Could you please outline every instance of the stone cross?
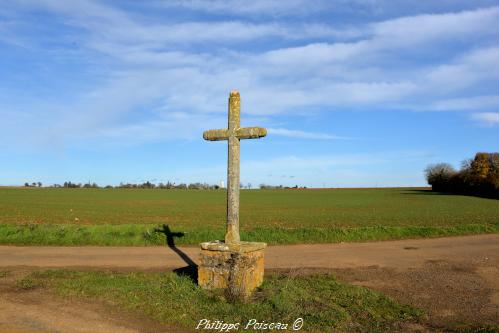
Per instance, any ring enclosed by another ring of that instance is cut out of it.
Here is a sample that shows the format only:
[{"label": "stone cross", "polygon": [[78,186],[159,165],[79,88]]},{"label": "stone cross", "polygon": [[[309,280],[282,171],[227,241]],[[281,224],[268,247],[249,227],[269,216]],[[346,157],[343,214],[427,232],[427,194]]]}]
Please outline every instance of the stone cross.
[{"label": "stone cross", "polygon": [[230,91],[228,117],[228,129],[208,130],[203,133],[203,139],[212,141],[228,140],[228,161],[227,184],[228,193],[227,196],[227,227],[225,237],[225,244],[240,243],[239,226],[239,203],[240,181],[240,139],[254,139],[266,136],[267,132],[266,128],[256,127],[252,127],[240,128],[240,96],[239,91]]}]

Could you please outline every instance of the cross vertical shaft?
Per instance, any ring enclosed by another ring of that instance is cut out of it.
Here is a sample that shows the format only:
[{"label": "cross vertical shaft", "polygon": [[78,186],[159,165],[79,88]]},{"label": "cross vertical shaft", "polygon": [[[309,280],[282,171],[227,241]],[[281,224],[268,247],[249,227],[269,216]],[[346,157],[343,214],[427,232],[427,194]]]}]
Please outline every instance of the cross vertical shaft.
[{"label": "cross vertical shaft", "polygon": [[230,244],[240,243],[239,226],[239,206],[240,184],[240,139],[256,139],[266,136],[267,132],[266,128],[254,127],[240,128],[240,95],[238,91],[231,91],[229,98],[228,109],[228,129],[208,130],[203,133],[204,140],[215,141],[228,140],[228,160],[227,183],[227,227],[225,237],[225,243]]},{"label": "cross vertical shaft", "polygon": [[240,97],[239,93],[234,91],[230,93],[229,101],[228,120],[228,166],[227,179],[228,183],[227,204],[227,226],[225,238],[225,243],[236,243],[240,241],[239,228],[239,206],[240,184],[240,141],[236,134],[236,130],[240,128]]}]

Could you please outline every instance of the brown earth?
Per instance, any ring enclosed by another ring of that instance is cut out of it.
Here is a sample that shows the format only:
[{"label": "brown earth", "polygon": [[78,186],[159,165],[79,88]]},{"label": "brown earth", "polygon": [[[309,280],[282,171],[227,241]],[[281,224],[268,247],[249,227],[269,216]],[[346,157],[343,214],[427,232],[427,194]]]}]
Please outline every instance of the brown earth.
[{"label": "brown earth", "polygon": [[[378,290],[403,303],[407,303],[425,310],[428,315],[424,325],[415,330],[446,331],[474,327],[499,326],[499,234],[460,237],[363,243],[270,246],[266,251],[266,270],[293,274],[308,274],[320,271],[334,272],[341,280]],[[196,261],[200,249],[191,247],[172,248],[164,247],[26,247],[0,246],[0,271],[10,271],[6,278],[0,278],[0,332],[175,332],[178,330],[165,327],[131,313],[116,312],[101,304],[90,304],[80,301],[55,298],[36,290],[20,292],[13,287],[15,278],[36,268],[65,267],[93,269],[166,271],[185,266],[189,257]]]},{"label": "brown earth", "polygon": [[45,290],[36,288],[24,290],[16,286],[16,281],[29,274],[31,270],[21,270],[17,269],[9,272],[7,276],[0,279],[0,333],[49,333],[62,332],[89,333],[137,333],[141,332],[146,333],[168,332],[177,333],[193,332],[189,330],[169,327],[155,322],[144,316],[115,309],[104,304],[96,302],[92,303],[76,299],[64,299],[51,294]]}]

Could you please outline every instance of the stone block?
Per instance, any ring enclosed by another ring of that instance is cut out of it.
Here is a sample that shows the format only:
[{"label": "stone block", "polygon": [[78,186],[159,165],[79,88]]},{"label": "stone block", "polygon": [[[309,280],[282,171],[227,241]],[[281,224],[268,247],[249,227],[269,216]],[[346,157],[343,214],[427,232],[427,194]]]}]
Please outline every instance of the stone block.
[{"label": "stone block", "polygon": [[228,244],[217,241],[202,243],[199,263],[198,268],[198,284],[205,289],[224,289],[234,296],[248,297],[258,287],[263,283],[264,269],[264,250],[267,244],[254,242],[243,242]]}]

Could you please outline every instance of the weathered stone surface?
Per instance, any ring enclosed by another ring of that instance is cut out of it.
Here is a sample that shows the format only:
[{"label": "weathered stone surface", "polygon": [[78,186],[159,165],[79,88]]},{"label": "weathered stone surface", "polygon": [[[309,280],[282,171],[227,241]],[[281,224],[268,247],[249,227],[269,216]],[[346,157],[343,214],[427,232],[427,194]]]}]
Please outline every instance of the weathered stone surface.
[{"label": "weathered stone surface", "polygon": [[205,140],[212,141],[217,141],[228,140],[229,136],[229,133],[227,129],[218,129],[214,130],[210,130],[206,131],[203,133],[203,137]]},{"label": "weathered stone surface", "polygon": [[227,243],[220,241],[214,241],[210,242],[205,242],[200,244],[201,249],[205,250],[218,251],[226,251],[239,252],[243,253],[256,251],[258,250],[262,250],[266,248],[267,244],[262,242],[246,242],[242,241],[238,243]]},{"label": "weathered stone surface", "polygon": [[259,138],[264,137],[267,135],[267,131],[265,128],[257,127],[247,127],[245,128],[241,128],[237,129],[235,134],[237,138],[242,139],[255,139]]},{"label": "weathered stone surface", "polygon": [[236,243],[240,241],[239,230],[239,203],[240,181],[240,139],[252,139],[264,137],[268,134],[266,128],[256,127],[240,128],[240,96],[239,92],[234,90],[230,92],[229,102],[228,129],[207,130],[203,134],[203,139],[212,141],[228,140],[228,164],[227,187],[228,191],[227,198],[227,226],[225,238],[225,243]]},{"label": "weathered stone surface", "polygon": [[[203,247],[201,251],[198,269],[198,284],[205,289],[224,289],[233,296],[238,297],[248,297],[258,287],[263,283],[264,269],[264,253],[265,243],[257,243],[245,242],[240,245],[239,250],[226,248],[219,244],[210,244]],[[204,249],[208,247],[213,249]],[[213,248],[219,248],[214,251]]]},{"label": "weathered stone surface", "polygon": [[263,282],[264,270],[264,255],[265,243],[247,242],[241,242],[239,232],[240,157],[240,139],[252,139],[266,136],[268,130],[258,127],[240,128],[240,94],[236,91],[231,91],[229,98],[228,129],[208,130],[203,133],[203,139],[211,141],[228,140],[227,202],[227,224],[225,238],[225,242],[216,241],[201,244],[200,263],[198,267],[198,284],[205,289],[224,289],[231,295],[237,297],[246,297]]}]

